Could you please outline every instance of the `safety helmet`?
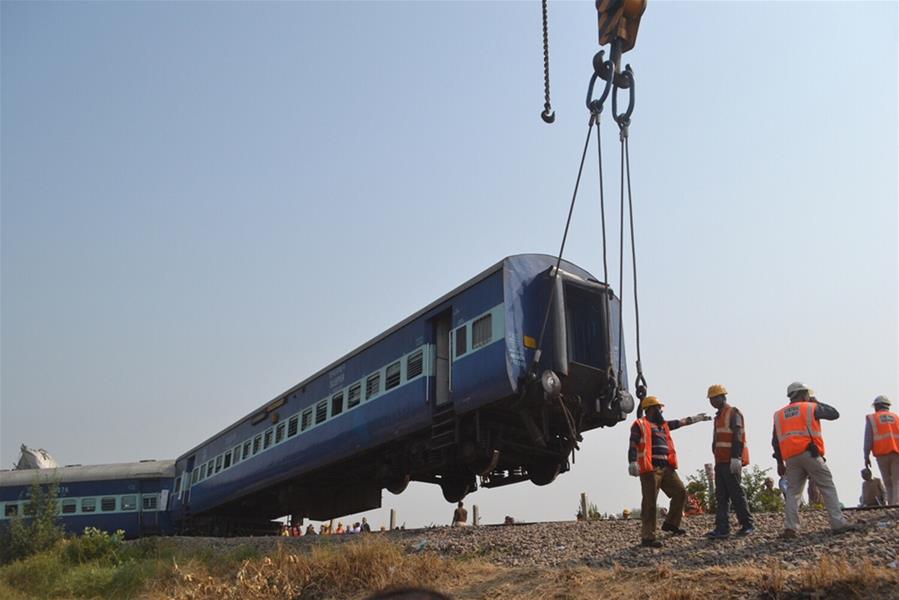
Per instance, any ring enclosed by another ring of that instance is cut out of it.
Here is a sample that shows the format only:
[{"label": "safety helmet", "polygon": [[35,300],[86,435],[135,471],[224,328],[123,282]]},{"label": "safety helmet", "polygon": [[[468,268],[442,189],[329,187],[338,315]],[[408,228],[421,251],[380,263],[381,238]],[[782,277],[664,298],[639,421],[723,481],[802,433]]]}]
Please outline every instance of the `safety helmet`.
[{"label": "safety helmet", "polygon": [[715,384],[708,387],[707,398],[711,399],[717,396],[725,395],[728,393],[724,385],[719,384]]},{"label": "safety helmet", "polygon": [[641,402],[641,407],[644,411],[650,407],[655,406],[662,407],[664,406],[656,396],[648,396]]},{"label": "safety helmet", "polygon": [[810,388],[804,384],[800,382],[793,382],[788,386],[787,391],[787,396],[791,397],[800,392],[805,391],[811,393]]},{"label": "safety helmet", "polygon": [[874,407],[879,405],[884,406],[891,406],[891,400],[887,396],[883,395],[878,395],[875,399],[873,403]]}]

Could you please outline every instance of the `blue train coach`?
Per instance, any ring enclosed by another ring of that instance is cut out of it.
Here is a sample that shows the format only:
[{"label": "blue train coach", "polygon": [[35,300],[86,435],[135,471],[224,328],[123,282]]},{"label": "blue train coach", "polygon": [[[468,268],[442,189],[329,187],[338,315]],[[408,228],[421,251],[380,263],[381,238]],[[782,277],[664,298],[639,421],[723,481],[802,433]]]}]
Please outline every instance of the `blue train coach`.
[{"label": "blue train coach", "polygon": [[26,518],[26,507],[30,499],[33,485],[47,486],[54,483],[58,485],[58,513],[65,530],[70,533],[80,533],[88,526],[111,532],[122,529],[128,539],[148,535],[168,534],[174,532],[167,508],[174,476],[174,460],[160,461],[150,460],[133,463],[66,467],[47,469],[26,469],[0,472],[0,526],[8,526],[13,519]]},{"label": "blue train coach", "polygon": [[544,486],[569,467],[569,457],[584,431],[621,422],[634,407],[627,390],[619,321],[619,302],[609,287],[578,266],[564,260],[557,272],[555,257],[529,254],[505,258],[408,318],[284,392],[177,458],[172,496],[172,518],[183,532],[226,534],[265,529],[272,518],[288,514],[321,520],[380,507],[382,488],[399,494],[411,480],[438,484],[447,500],[455,503],[479,485],[493,487],[528,480]]}]

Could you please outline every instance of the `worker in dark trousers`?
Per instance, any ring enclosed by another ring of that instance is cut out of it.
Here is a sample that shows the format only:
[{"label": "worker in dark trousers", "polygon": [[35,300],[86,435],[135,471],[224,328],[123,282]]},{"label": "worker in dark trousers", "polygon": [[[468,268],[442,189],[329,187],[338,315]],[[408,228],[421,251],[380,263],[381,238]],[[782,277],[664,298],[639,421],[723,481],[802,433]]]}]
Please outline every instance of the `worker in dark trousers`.
[{"label": "worker in dark trousers", "polygon": [[680,527],[686,498],[686,490],[676,471],[678,465],[676,452],[670,431],[696,422],[712,420],[706,413],[667,422],[662,415],[663,404],[654,396],[647,396],[640,405],[645,412],[645,417],[636,419],[631,429],[629,453],[629,475],[640,478],[642,495],[641,513],[642,531],[641,546],[657,548],[663,544],[656,539],[657,499],[660,490],[671,498],[670,508],[661,529],[676,535],[686,534],[685,530]]},{"label": "worker in dark trousers", "polygon": [[742,536],[750,534],[754,531],[752,515],[749,510],[741,481],[742,468],[750,464],[743,417],[739,410],[727,403],[727,390],[723,385],[715,384],[708,388],[707,396],[710,403],[717,411],[714,421],[713,450],[715,461],[716,515],[716,525],[714,530],[705,535],[709,538],[715,539],[727,538],[730,534],[729,508],[732,504],[741,527],[737,534]]}]

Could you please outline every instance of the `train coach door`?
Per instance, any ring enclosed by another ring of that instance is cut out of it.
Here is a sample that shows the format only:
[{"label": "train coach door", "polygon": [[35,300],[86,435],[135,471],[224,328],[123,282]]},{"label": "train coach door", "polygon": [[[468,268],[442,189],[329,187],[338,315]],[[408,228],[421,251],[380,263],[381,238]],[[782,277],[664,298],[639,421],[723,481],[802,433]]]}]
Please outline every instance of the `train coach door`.
[{"label": "train coach door", "polygon": [[435,368],[432,389],[435,406],[439,407],[451,402],[451,357],[450,338],[452,311],[448,310],[435,317],[432,321],[435,350]]}]

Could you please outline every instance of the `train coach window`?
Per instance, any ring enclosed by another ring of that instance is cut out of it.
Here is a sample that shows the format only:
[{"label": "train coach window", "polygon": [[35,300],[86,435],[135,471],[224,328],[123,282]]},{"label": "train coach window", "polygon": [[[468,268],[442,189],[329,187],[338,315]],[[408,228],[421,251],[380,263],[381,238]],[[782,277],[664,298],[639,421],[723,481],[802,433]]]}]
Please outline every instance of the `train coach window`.
[{"label": "train coach window", "polygon": [[4,513],[6,517],[14,517],[18,515],[18,503],[7,503],[5,506]]},{"label": "train coach window", "polygon": [[199,476],[199,469],[195,468],[192,473],[191,476],[191,485],[197,483]]},{"label": "train coach window", "polygon": [[239,445],[232,450],[232,460],[233,464],[237,464],[241,459],[241,446]]},{"label": "train coach window", "polygon": [[211,477],[214,473],[214,458],[207,463],[207,477]]},{"label": "train coach window", "polygon": [[231,451],[229,451],[224,455],[224,459],[223,468],[226,469],[230,467],[232,458]]},{"label": "train coach window", "polygon": [[315,422],[317,424],[324,422],[327,418],[328,400],[322,400],[316,405]]},{"label": "train coach window", "polygon": [[281,442],[284,438],[285,431],[286,427],[286,423],[282,422],[282,423],[278,424],[275,431],[275,443]]},{"label": "train coach window", "polygon": [[376,374],[369,376],[366,382],[366,400],[370,399],[377,395],[380,391],[380,373],[376,373]]},{"label": "train coach window", "polygon": [[361,385],[357,383],[350,387],[348,391],[347,406],[348,409],[352,409],[360,403],[361,399]]},{"label": "train coach window", "polygon": [[116,497],[103,497],[101,500],[101,512],[112,512],[116,510]]},{"label": "train coach window", "polygon": [[423,368],[423,352],[419,350],[407,358],[406,375],[406,380],[408,381],[422,374]]},{"label": "train coach window", "polygon": [[401,379],[401,366],[400,362],[396,362],[387,367],[385,375],[385,390],[389,390],[399,386]]},{"label": "train coach window", "polygon": [[250,456],[251,447],[253,442],[247,441],[243,443],[242,454],[242,459],[245,460]]},{"label": "train coach window", "polygon": [[467,326],[464,325],[456,329],[455,334],[455,356],[460,357],[466,353],[467,349]]},{"label": "train coach window", "polygon": [[331,417],[341,414],[343,411],[343,393],[341,392],[334,395],[331,400]]},{"label": "train coach window", "polygon": [[[178,495],[180,491],[181,481],[180,477],[176,477],[174,481],[173,495]],[[82,507],[82,511],[84,511],[83,506]]]},{"label": "train coach window", "polygon": [[298,431],[298,424],[299,418],[295,415],[290,418],[288,422],[287,433],[287,438],[292,437],[296,435]]},{"label": "train coach window", "polygon": [[268,449],[272,444],[273,435],[273,431],[271,428],[264,432],[264,436],[263,449]]},{"label": "train coach window", "polygon": [[205,462],[202,466],[201,464],[200,470],[199,481],[203,481],[206,477],[206,466]]},{"label": "train coach window", "polygon": [[220,454],[215,460],[215,467],[214,471],[215,473],[219,473],[222,468],[223,458]]},{"label": "train coach window", "polygon": [[312,420],[312,409],[310,408],[303,412],[301,422],[301,431],[305,431],[311,426]]},{"label": "train coach window", "polygon": [[472,341],[471,345],[472,349],[476,349],[485,346],[491,341],[492,335],[492,314],[488,314],[474,321],[472,325]]},{"label": "train coach window", "polygon": [[261,447],[262,436],[263,435],[259,434],[254,437],[253,442],[253,455],[255,455],[260,451]]},{"label": "train coach window", "polygon": [[77,501],[73,499],[63,499],[61,505],[61,512],[64,514],[72,514],[77,512]]},{"label": "train coach window", "polygon": [[133,511],[137,509],[137,497],[134,495],[127,495],[121,497],[121,511]]},{"label": "train coach window", "polygon": [[83,498],[81,501],[81,513],[92,513],[96,511],[96,498]]},{"label": "train coach window", "polygon": [[142,510],[148,511],[157,510],[157,506],[158,500],[156,495],[144,495],[142,498]]}]

